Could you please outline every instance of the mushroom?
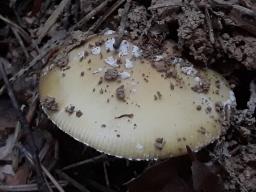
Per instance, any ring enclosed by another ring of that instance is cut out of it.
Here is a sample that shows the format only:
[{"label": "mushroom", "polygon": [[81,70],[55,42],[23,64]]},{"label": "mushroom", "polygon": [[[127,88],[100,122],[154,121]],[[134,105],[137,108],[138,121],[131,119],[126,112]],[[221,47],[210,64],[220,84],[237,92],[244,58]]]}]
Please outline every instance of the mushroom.
[{"label": "mushroom", "polygon": [[[69,52],[67,65],[63,68],[55,66],[41,75],[39,86],[40,100],[43,101],[47,98],[54,98],[59,110],[50,110],[42,104],[43,109],[50,119],[62,130],[77,140],[107,154],[130,159],[144,160],[164,158],[182,155],[186,153],[186,144],[195,151],[217,139],[224,130],[223,124],[229,123],[230,114],[232,106],[235,102],[235,97],[224,78],[212,70],[207,69],[201,70],[180,58],[168,59],[161,62],[168,62],[167,72],[159,72],[153,67],[152,62],[160,62],[148,59],[143,57],[141,49],[127,40],[123,40],[118,50],[114,49],[115,36],[110,34],[90,36],[87,42]],[[120,85],[124,89],[125,99],[121,100],[117,98],[116,92]],[[89,53],[81,59],[84,52]],[[114,76],[105,78],[105,74]],[[72,113],[68,110],[72,105]],[[167,75],[171,71],[174,75]]]}]

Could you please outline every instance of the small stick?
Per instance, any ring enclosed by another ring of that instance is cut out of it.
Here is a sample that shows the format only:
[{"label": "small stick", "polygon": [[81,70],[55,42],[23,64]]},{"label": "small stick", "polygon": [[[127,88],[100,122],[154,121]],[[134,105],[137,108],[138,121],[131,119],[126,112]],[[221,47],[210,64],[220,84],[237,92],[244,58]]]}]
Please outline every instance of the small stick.
[{"label": "small stick", "polygon": [[64,170],[62,171],[66,170],[80,166],[86,164],[94,162],[101,159],[105,158],[106,156],[105,154],[101,154],[101,155],[88,159],[72,164],[67,166],[61,169]]},{"label": "small stick", "polygon": [[125,4],[123,12],[121,18],[119,30],[119,34],[115,41],[114,45],[112,46],[116,49],[118,49],[120,46],[122,39],[124,35],[125,29],[127,24],[128,14],[131,4],[131,0],[127,0],[126,4]]},{"label": "small stick", "polygon": [[66,192],[64,190],[56,180],[44,166],[42,164],[42,168],[45,174],[50,180],[58,190],[60,192]]},{"label": "small stick", "polygon": [[[42,60],[42,58],[46,56],[50,50],[46,51],[43,51],[31,61],[28,65],[29,66],[27,66],[19,71],[10,78],[9,81],[12,82],[16,80],[22,76],[26,72],[36,64],[40,61]],[[4,88],[5,90],[5,85],[3,85],[0,89],[0,93],[3,92]]]},{"label": "small stick", "polygon": [[71,28],[71,31],[82,28],[87,22],[99,12],[105,8],[109,2],[114,1],[112,0],[105,0],[94,9],[91,11],[86,15],[76,24]]},{"label": "small stick", "polygon": [[22,40],[22,39],[17,31],[14,27],[11,27],[12,31],[19,43],[25,55],[27,60],[29,59],[29,54],[26,47],[25,46]]},{"label": "small stick", "polygon": [[76,188],[82,192],[91,192],[87,189],[82,185],[68,175],[60,170],[56,170],[56,173],[61,177],[66,180]]},{"label": "small stick", "polygon": [[26,114],[26,118],[29,124],[31,124],[32,121],[36,111],[38,102],[38,94],[37,94],[33,96],[33,99],[31,105],[29,107],[28,113]]},{"label": "small stick", "polygon": [[106,164],[107,166],[107,162],[105,161],[104,160],[103,165],[104,172],[106,185],[108,188],[110,185],[108,174]]},{"label": "small stick", "polygon": [[62,13],[64,9],[69,2],[71,0],[62,0],[58,6],[53,12],[50,17],[49,17],[45,23],[39,30],[38,44],[39,43],[40,43],[42,39],[46,36],[48,32],[55,23],[59,17]]},{"label": "small stick", "polygon": [[120,1],[116,1],[116,3],[114,3],[110,9],[102,16],[89,28],[88,33],[90,34],[92,32],[96,31],[105,20],[119,7],[126,1],[124,0],[118,0]]},{"label": "small stick", "polygon": [[59,144],[57,140],[54,145],[54,152],[53,159],[48,167],[48,170],[51,171],[54,167],[58,161],[59,153]]},{"label": "small stick", "polygon": [[22,36],[26,41],[27,42],[29,43],[31,40],[31,38],[29,34],[22,28],[15,23],[10,20],[9,19],[4,17],[0,14],[0,19],[2,20],[11,26],[17,29]]},{"label": "small stick", "polygon": [[13,106],[17,113],[18,118],[21,124],[21,126],[24,130],[24,131],[29,133],[29,137],[28,143],[32,151],[32,158],[35,162],[36,173],[37,175],[38,181],[37,179],[38,185],[38,189],[39,187],[40,191],[49,191],[45,184],[45,179],[42,173],[42,169],[40,161],[38,155],[38,150],[36,146],[34,138],[32,132],[32,130],[28,123],[26,118],[25,117],[22,113],[20,109],[17,101],[12,88],[6,74],[4,66],[1,60],[0,61],[0,71],[6,87]]},{"label": "small stick", "polygon": [[182,0],[176,0],[172,1],[162,1],[165,3],[156,3],[155,5],[151,5],[148,9],[149,10],[156,10],[156,9],[168,7],[169,8],[178,8],[183,5],[183,4]]},{"label": "small stick", "polygon": [[[56,187],[57,188],[59,192],[65,192],[64,190],[59,184],[56,180],[46,168],[42,165],[42,169],[45,174]],[[25,148],[19,144],[17,144],[17,147],[23,152],[25,156],[32,165],[35,166],[35,164],[30,153]],[[51,188],[50,189],[51,191]]]},{"label": "small stick", "polygon": [[18,79],[19,78],[36,64],[44,57],[48,54],[49,50],[47,51],[41,51],[40,54],[35,57],[24,69],[22,69],[15,74],[10,79],[9,78],[10,82],[12,82]]},{"label": "small stick", "polygon": [[[22,185],[0,185],[0,190],[2,191],[4,191],[9,192],[7,191],[14,192],[20,192],[25,191],[23,192],[37,191],[39,190],[37,184],[26,184]],[[67,185],[68,183],[66,181],[62,180],[57,182],[63,187]],[[55,188],[55,186],[51,184],[50,185],[51,188]]]},{"label": "small stick", "polygon": [[211,20],[210,17],[210,15],[207,7],[205,7],[206,22],[207,22],[209,33],[209,35],[210,41],[213,45],[215,41],[214,37],[214,33]]}]

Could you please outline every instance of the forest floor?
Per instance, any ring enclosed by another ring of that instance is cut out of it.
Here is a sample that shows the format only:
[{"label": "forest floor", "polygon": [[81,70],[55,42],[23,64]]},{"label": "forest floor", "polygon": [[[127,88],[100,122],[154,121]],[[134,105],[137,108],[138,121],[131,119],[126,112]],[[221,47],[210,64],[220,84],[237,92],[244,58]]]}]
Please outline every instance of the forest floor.
[{"label": "forest floor", "polygon": [[[256,35],[256,4],[254,0],[136,0],[130,1],[100,0],[10,0],[0,2],[0,63],[5,69],[5,73],[1,69],[0,80],[0,191],[37,191],[39,187],[43,191],[52,191],[111,192],[120,191],[141,192],[190,192],[194,191],[215,192],[219,191],[238,192],[256,192]],[[148,45],[147,56],[163,53],[163,42],[170,41],[175,44],[175,48],[180,56],[201,68],[210,68],[223,75],[235,93],[237,105],[232,117],[231,124],[226,132],[218,140],[199,151],[196,155],[196,160],[192,161],[188,156],[173,158],[162,161],[131,161],[110,156],[101,153],[75,140],[61,131],[49,120],[41,109],[38,99],[38,80],[42,69],[54,52],[64,46],[67,39],[74,38],[78,31],[88,35],[101,32],[107,29],[122,31],[140,46],[146,49]],[[8,94],[12,90],[20,106],[13,107],[14,102]],[[35,157],[38,151],[42,167],[38,164]],[[11,87],[4,80],[5,74],[9,80]],[[127,13],[124,8],[129,2],[130,7]],[[122,17],[128,18],[125,23],[120,22]]]}]

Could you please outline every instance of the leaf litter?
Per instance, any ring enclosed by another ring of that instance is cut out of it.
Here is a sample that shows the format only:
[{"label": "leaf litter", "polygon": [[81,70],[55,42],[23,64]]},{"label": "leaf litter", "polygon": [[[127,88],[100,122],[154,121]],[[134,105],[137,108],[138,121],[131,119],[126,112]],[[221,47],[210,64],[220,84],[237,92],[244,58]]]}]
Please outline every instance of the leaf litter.
[{"label": "leaf litter", "polygon": [[[65,172],[71,177],[91,191],[127,191],[151,192],[178,191],[182,192],[199,191],[255,191],[256,181],[256,127],[255,123],[256,89],[255,81],[256,73],[256,41],[255,18],[256,5],[254,1],[225,1],[221,0],[189,1],[176,0],[172,1],[163,0],[141,1],[132,1],[127,16],[123,37],[131,37],[136,44],[143,49],[144,56],[154,60],[156,55],[162,55],[166,49],[164,45],[168,40],[176,43],[174,55],[184,57],[197,66],[211,68],[223,74],[233,87],[239,103],[245,103],[237,107],[228,131],[215,142],[201,150],[191,160],[187,156],[170,159],[162,162],[130,162],[123,159],[98,157],[99,153],[73,140],[58,130],[47,119],[40,109],[36,107],[31,123],[34,133],[38,130],[44,130],[44,134],[34,134],[41,153],[40,160],[55,177],[60,182],[62,178],[56,175],[56,168],[64,167],[87,159],[86,164],[75,167]],[[1,62],[5,60],[4,64],[8,75],[14,87],[15,94],[22,107],[23,113],[27,113],[37,92],[37,82],[40,72],[46,61],[54,57],[60,47],[77,42],[76,47],[90,34],[103,31],[107,28],[117,31],[124,11],[124,2],[109,1],[105,4],[103,0],[91,1],[72,1],[67,7],[68,1],[42,1],[38,0],[33,3],[29,1],[10,1],[6,3],[0,2],[0,34]],[[3,86],[3,81],[0,76],[1,93],[0,102],[0,134],[1,140],[0,153],[1,159],[0,174],[1,182],[7,186],[24,184],[28,186],[35,181],[34,170],[25,158],[22,152],[17,152],[13,144],[14,134],[17,127],[17,114],[10,106],[10,102]],[[16,139],[25,146],[28,139],[26,133],[21,132]],[[61,183],[66,191],[81,191],[73,184]],[[77,21],[81,21],[76,29],[81,31],[72,31]],[[116,80],[116,72],[106,79]],[[215,188],[220,181],[223,185],[224,189]],[[242,87],[247,87],[246,93],[242,91]],[[106,173],[110,181],[106,182]],[[11,28],[16,30],[16,36]],[[87,14],[94,17],[86,17]],[[95,12],[90,11],[97,8]],[[17,34],[22,38],[19,40]],[[71,50],[66,50],[65,54]]]}]

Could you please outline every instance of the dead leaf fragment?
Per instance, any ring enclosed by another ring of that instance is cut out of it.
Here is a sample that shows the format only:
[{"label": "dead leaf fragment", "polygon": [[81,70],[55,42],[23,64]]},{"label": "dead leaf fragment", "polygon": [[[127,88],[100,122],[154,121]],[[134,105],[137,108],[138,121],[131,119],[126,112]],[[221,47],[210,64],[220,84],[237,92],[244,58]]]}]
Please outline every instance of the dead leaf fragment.
[{"label": "dead leaf fragment", "polygon": [[128,184],[129,192],[192,192],[192,186],[191,188],[180,175],[184,174],[185,173],[180,173],[180,170],[185,171],[183,172],[189,171],[189,166],[183,166],[188,164],[189,163],[185,160],[180,158],[174,158],[176,159],[172,159],[162,162],[158,163],[154,165],[148,169],[139,177],[134,180]]},{"label": "dead leaf fragment", "polygon": [[201,162],[197,159],[195,155],[187,145],[187,149],[188,153],[192,160],[192,165],[191,167],[193,184],[194,190],[198,192],[222,192],[224,188],[223,182],[222,181],[215,171],[214,167],[211,167]]}]

